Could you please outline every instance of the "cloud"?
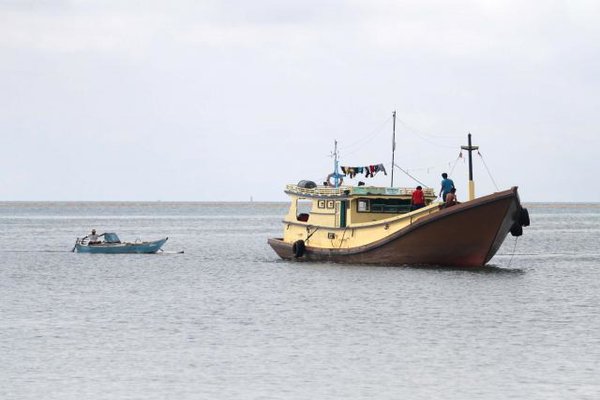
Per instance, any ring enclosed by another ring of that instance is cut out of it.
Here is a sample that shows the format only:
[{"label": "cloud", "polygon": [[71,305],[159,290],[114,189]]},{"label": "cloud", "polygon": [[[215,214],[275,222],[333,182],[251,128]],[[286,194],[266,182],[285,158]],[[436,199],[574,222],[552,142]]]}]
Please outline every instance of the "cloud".
[{"label": "cloud", "polygon": [[[49,175],[58,176],[87,160],[119,159],[104,172],[137,171],[158,163],[166,168],[158,172],[160,179],[176,179],[170,198],[215,199],[218,195],[185,185],[199,178],[216,189],[221,199],[236,199],[236,190],[279,194],[282,183],[307,178],[321,181],[330,168],[329,150],[335,138],[343,146],[362,139],[397,109],[400,119],[425,134],[448,136],[441,147],[415,138],[405,126],[399,126],[398,163],[407,169],[448,163],[456,158],[457,150],[446,146],[463,144],[466,133],[471,130],[493,169],[495,164],[509,183],[516,177],[528,188],[540,183],[534,173],[523,171],[522,165],[543,165],[560,156],[566,132],[572,141],[587,143],[577,158],[598,167],[591,149],[597,148],[598,115],[599,19],[595,2],[465,0],[454,2],[427,0],[307,1],[83,1],[0,2],[0,130],[10,133],[10,149],[38,146],[22,155],[0,148],[0,180],[13,184],[18,170],[34,171],[23,177],[29,183],[14,189],[12,198],[44,197],[35,173],[43,164]],[[383,162],[388,156],[389,128],[377,138],[345,154],[347,163]],[[158,199],[160,188],[115,187],[103,198],[119,197],[126,193],[139,193],[139,198]],[[66,185],[55,189],[69,199],[87,177],[75,170]],[[556,179],[558,186],[568,184],[568,172]],[[227,168],[214,170],[227,153]],[[220,183],[236,181],[235,189]],[[438,171],[430,175],[437,186]]]},{"label": "cloud", "polygon": [[0,48],[27,48],[42,51],[71,52],[84,51],[119,52],[136,54],[149,51],[159,42],[173,46],[258,48],[267,45],[304,49],[324,43],[333,46],[395,52],[405,51],[463,57],[477,56],[502,57],[507,51],[517,57],[546,58],[562,35],[576,36],[580,28],[598,32],[598,7],[593,1],[557,2],[541,2],[493,1],[464,1],[452,2],[425,0],[419,2],[374,0],[367,3],[360,1],[300,1],[284,2],[272,0],[243,1],[179,1],[165,3],[160,1],[130,2],[82,1],[10,2],[0,9]]}]

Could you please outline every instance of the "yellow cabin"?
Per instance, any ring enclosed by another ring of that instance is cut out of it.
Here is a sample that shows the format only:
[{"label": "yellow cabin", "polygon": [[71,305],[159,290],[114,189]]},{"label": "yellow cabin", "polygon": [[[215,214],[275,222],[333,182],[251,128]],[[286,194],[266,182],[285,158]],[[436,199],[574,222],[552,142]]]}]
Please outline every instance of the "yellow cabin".
[{"label": "yellow cabin", "polygon": [[287,185],[285,192],[291,199],[290,209],[284,219],[284,242],[293,243],[302,239],[307,246],[326,248],[349,248],[364,245],[384,237],[414,222],[423,216],[439,210],[434,191],[430,188],[423,189],[426,207],[411,211],[411,199],[413,188],[392,188],[365,186],[354,187],[348,186],[333,187],[325,186],[316,186],[312,181],[302,181],[297,185]]}]

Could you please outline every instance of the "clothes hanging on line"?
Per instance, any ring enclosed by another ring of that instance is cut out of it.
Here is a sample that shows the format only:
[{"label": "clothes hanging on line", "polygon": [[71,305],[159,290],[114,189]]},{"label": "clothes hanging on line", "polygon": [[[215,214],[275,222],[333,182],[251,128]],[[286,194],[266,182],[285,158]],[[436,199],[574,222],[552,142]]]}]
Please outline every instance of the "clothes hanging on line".
[{"label": "clothes hanging on line", "polygon": [[365,168],[361,167],[357,167],[341,166],[341,169],[344,175],[349,176],[347,177],[353,178],[358,174],[362,174]]},{"label": "clothes hanging on line", "polygon": [[383,164],[379,164],[375,166],[375,172],[383,172],[387,177],[387,173]]},{"label": "clothes hanging on line", "polygon": [[371,177],[371,178],[375,176],[378,172],[383,172],[386,176],[387,174],[386,170],[383,164],[377,164],[373,165],[357,167],[351,166],[341,166],[342,173],[350,178],[354,178],[358,174],[362,174],[364,173],[367,178]]}]

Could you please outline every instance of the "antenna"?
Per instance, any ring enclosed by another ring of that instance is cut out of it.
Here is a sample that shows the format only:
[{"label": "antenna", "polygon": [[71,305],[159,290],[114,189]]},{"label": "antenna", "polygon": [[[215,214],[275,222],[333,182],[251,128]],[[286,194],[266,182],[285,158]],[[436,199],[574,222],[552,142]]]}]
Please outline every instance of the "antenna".
[{"label": "antenna", "polygon": [[338,159],[339,154],[337,148],[337,140],[334,140],[334,151],[332,155],[334,159],[334,168],[333,173],[335,188],[339,187],[339,182],[338,165],[339,162]]},{"label": "antenna", "polygon": [[394,109],[393,114],[393,130],[392,151],[392,159],[391,166],[392,164],[391,171],[391,183],[390,187],[394,187],[394,171],[395,159],[394,161],[396,143],[395,138],[396,115],[396,111]]}]

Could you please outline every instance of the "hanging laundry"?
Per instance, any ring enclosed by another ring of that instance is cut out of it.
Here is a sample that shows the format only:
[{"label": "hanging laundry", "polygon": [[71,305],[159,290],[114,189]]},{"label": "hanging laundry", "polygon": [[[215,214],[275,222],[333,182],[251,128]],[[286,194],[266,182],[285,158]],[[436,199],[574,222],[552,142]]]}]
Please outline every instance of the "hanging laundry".
[{"label": "hanging laundry", "polygon": [[339,167],[341,168],[342,172],[350,178],[354,178],[359,171],[362,171],[362,167],[356,167],[344,166]]},{"label": "hanging laundry", "polygon": [[363,174],[364,172],[366,178],[373,177],[379,172],[383,172],[386,176],[387,173],[383,164],[378,164],[372,165],[357,167],[345,166],[340,166],[342,172],[350,178],[354,178],[358,174]]},{"label": "hanging laundry", "polygon": [[387,177],[387,173],[383,164],[379,164],[375,166],[376,170],[376,172],[383,172]]}]

